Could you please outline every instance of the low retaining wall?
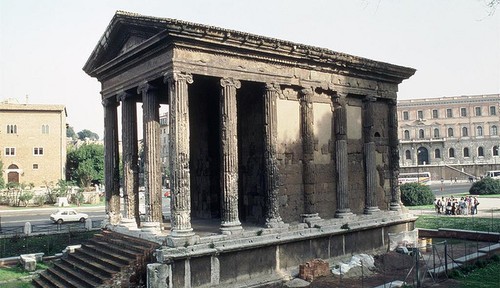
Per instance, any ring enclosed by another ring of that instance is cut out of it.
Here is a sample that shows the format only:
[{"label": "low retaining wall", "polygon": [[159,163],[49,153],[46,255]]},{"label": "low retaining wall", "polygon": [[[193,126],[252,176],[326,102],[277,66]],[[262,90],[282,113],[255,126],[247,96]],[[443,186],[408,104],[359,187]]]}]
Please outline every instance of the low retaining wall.
[{"label": "low retaining wall", "polygon": [[382,212],[379,217],[367,216],[356,217],[348,221],[349,229],[344,229],[346,220],[329,220],[322,225],[309,228],[301,224],[278,231],[271,229],[263,229],[259,234],[247,235],[216,242],[210,242],[209,238],[199,240],[202,243],[191,246],[173,248],[164,246],[156,252],[157,263],[148,265],[148,287],[239,287],[256,286],[279,281],[288,277],[297,275],[299,265],[309,260],[318,258],[329,260],[340,256],[386,248],[388,244],[388,233],[395,233],[414,229],[415,218],[409,215],[389,215]]},{"label": "low retaining wall", "polygon": [[486,242],[500,242],[500,233],[492,232],[487,232],[466,230],[454,229],[438,228],[440,229],[418,229],[418,236],[428,238],[450,238],[466,240]]}]

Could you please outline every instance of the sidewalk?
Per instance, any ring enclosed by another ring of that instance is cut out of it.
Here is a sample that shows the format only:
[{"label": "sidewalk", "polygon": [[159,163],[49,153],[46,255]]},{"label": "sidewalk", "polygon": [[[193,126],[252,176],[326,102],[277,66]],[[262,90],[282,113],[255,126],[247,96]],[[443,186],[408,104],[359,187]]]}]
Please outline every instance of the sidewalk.
[{"label": "sidewalk", "polygon": [[82,206],[78,207],[73,205],[64,207],[53,206],[45,207],[9,207],[5,210],[6,206],[0,206],[0,216],[14,216],[22,214],[28,214],[37,213],[50,214],[60,209],[69,208],[77,210],[79,212],[100,212],[100,211],[104,212],[105,208],[104,204],[96,206]]},{"label": "sidewalk", "polygon": [[[474,215],[451,215],[457,217],[476,217],[487,218],[491,217],[496,218],[500,218],[500,198],[478,198],[479,203],[478,209],[478,213]],[[410,212],[416,215],[421,215],[428,214],[437,215],[435,209],[431,208],[433,209],[429,209],[411,210],[410,208]],[[442,216],[448,216],[447,214]]]}]

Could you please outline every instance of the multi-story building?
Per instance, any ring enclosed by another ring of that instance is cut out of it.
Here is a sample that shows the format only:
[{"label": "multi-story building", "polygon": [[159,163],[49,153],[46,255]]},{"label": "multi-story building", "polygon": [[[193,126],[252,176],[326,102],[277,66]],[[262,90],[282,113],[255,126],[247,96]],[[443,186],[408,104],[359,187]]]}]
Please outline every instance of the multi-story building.
[{"label": "multi-story building", "polygon": [[167,174],[169,170],[169,133],[169,122],[168,111],[160,115],[160,139],[161,151],[160,153],[162,169],[162,185],[167,186],[168,178],[169,178]]},{"label": "multi-story building", "polygon": [[66,111],[63,105],[16,104],[3,101],[0,105],[0,159],[4,165],[1,174],[6,183],[13,182],[44,186],[50,183],[54,184],[61,179],[65,179],[66,153]]},{"label": "multi-story building", "polygon": [[[398,101],[398,112],[399,128],[398,133],[400,141],[400,166],[404,172],[406,167],[422,169],[421,166],[427,166],[427,170],[434,166],[445,166],[475,176],[480,176],[485,170],[494,169],[500,162],[499,156],[500,136],[499,132],[500,124],[500,94],[492,94],[488,95],[462,96],[437,98],[402,100]],[[441,173],[435,173],[437,177],[446,177]]]}]

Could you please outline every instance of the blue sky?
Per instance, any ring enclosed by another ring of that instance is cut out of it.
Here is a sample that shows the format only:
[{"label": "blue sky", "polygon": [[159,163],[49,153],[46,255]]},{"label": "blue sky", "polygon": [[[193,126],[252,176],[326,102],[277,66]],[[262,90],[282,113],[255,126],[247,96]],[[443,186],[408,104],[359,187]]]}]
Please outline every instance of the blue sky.
[{"label": "blue sky", "polygon": [[485,0],[313,0],[308,1],[282,0],[260,0],[244,1],[224,0],[142,1],[120,0],[0,0],[0,101],[13,98],[24,104],[27,94],[29,103],[46,103],[67,105],[68,122],[77,132],[83,129],[89,129],[103,136],[103,116],[100,98],[100,84],[83,72],[82,68],[117,9],[153,16],[172,18],[247,32],[330,49],[336,51],[418,69],[416,75],[400,84],[398,99],[423,98],[500,93],[500,8],[491,16]]}]

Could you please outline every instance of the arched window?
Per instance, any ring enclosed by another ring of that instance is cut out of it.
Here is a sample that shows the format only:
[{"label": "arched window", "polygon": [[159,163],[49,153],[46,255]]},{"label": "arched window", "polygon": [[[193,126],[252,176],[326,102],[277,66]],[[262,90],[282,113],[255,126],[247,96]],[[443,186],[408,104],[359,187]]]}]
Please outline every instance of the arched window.
[{"label": "arched window", "polygon": [[436,128],[434,130],[434,138],[439,138],[440,137],[439,134],[439,130],[440,129]]},{"label": "arched window", "polygon": [[483,128],[480,126],[478,126],[477,129],[477,136],[483,136]]},{"label": "arched window", "polygon": [[497,136],[498,134],[498,129],[496,125],[492,125],[494,126],[491,126],[491,133],[489,133],[493,136]]},{"label": "arched window", "polygon": [[450,148],[449,151],[449,158],[454,158],[455,156],[455,152],[454,148]]},{"label": "arched window", "polygon": [[423,139],[425,135],[424,136],[424,131],[425,130],[421,129],[419,131],[419,138],[422,139]]},{"label": "arched window", "polygon": [[498,146],[494,146],[492,150],[492,155],[495,156],[499,156],[499,148]]},{"label": "arched window", "polygon": [[454,132],[453,134],[453,128],[448,128],[448,137],[453,137],[454,135],[453,136]]},{"label": "arched window", "polygon": [[409,140],[410,138],[410,134],[409,130],[404,130],[404,138],[405,140]]},{"label": "arched window", "polygon": [[411,159],[411,154],[410,150],[406,150],[405,153],[405,159]]},{"label": "arched window", "polygon": [[42,134],[49,134],[49,125],[43,124],[42,127]]},{"label": "arched window", "polygon": [[440,151],[440,149],[435,149],[434,153],[434,157],[437,159],[441,158]]},{"label": "arched window", "polygon": [[478,156],[480,157],[484,157],[484,151],[483,147],[479,147],[478,150]]},{"label": "arched window", "polygon": [[469,148],[465,147],[463,150],[463,153],[464,157],[470,157],[469,152]]},{"label": "arched window", "polygon": [[468,136],[468,131],[467,127],[463,127],[462,130],[462,137],[464,137]]}]

